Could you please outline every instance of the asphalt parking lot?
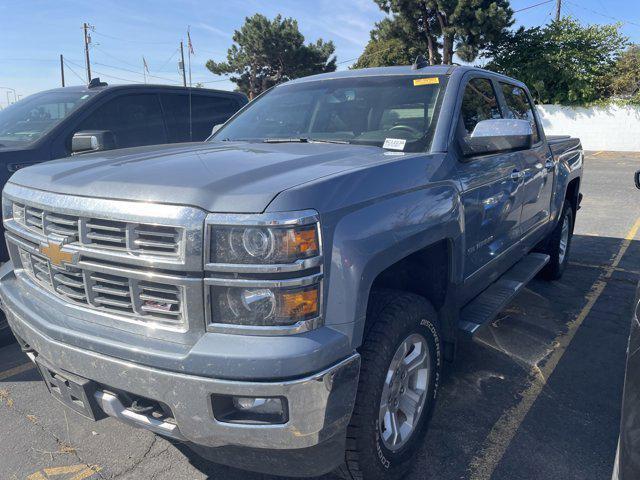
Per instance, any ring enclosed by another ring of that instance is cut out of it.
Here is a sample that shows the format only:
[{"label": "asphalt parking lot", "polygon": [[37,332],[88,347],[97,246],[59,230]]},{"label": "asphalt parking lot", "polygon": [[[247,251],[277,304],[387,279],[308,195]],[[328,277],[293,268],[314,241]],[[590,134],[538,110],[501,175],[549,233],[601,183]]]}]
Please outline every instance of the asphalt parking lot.
[{"label": "asphalt parking lot", "polygon": [[[627,338],[636,283],[640,278],[640,194],[633,185],[633,172],[640,167],[640,154],[590,152],[586,159],[582,209],[578,214],[569,267],[561,281],[548,283],[536,279],[475,341],[461,345],[456,364],[448,368],[438,405],[422,450],[409,479],[605,479],[610,477],[616,447]],[[94,423],[79,417],[52,400],[37,373],[15,345],[0,348],[0,479],[226,479],[265,479],[269,477],[210,464],[182,448],[143,430],[135,429],[110,419]]]}]

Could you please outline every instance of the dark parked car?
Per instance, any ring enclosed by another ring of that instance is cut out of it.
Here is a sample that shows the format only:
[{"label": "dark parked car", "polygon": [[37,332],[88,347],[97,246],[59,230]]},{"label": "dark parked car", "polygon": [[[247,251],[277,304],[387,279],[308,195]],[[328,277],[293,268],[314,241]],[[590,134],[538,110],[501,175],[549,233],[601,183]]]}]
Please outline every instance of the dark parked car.
[{"label": "dark parked car", "polygon": [[[24,167],[78,153],[150,145],[204,140],[211,134],[213,126],[223,123],[247,102],[246,96],[236,92],[154,85],[126,85],[110,86],[96,79],[88,86],[76,86],[56,89],[34,94],[0,111],[0,189],[14,172]],[[4,228],[0,227],[0,263],[9,260],[4,239]],[[0,342],[11,340],[5,320],[0,317]]]},{"label": "dark parked car", "polygon": [[[627,355],[627,361],[621,419],[621,425],[618,450],[614,467],[613,480],[634,480],[640,478],[640,410],[638,406],[640,402],[640,284],[636,296],[632,318]],[[636,188],[640,189],[640,170],[635,173]]]}]

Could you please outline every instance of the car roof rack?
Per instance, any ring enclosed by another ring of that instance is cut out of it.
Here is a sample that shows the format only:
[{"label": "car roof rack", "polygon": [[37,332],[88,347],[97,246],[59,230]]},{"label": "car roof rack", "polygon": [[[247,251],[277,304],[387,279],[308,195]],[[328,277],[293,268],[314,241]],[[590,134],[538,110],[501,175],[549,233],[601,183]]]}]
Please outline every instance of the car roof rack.
[{"label": "car roof rack", "polygon": [[104,87],[108,85],[106,82],[101,82],[99,77],[95,77],[97,78],[92,78],[88,85],[88,88],[91,88]]}]

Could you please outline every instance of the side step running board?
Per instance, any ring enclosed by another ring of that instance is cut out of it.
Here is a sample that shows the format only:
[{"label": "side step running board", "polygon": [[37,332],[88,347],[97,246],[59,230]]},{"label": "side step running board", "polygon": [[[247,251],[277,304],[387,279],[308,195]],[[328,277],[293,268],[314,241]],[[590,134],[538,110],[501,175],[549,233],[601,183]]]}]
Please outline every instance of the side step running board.
[{"label": "side step running board", "polygon": [[550,257],[540,253],[530,253],[507,271],[497,280],[465,306],[460,313],[459,328],[472,336],[483,324],[493,320],[500,311],[504,309],[513,298],[548,262]]}]

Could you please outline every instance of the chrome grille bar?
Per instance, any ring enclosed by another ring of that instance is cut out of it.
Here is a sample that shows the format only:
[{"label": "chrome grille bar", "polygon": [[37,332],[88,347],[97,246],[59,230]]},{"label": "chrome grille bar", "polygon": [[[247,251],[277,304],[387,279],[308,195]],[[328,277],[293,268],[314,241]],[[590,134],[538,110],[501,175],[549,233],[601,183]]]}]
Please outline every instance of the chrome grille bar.
[{"label": "chrome grille bar", "polygon": [[44,257],[19,247],[19,255],[26,273],[37,283],[68,301],[116,314],[135,316],[144,321],[151,321],[173,327],[182,328],[187,324],[183,314],[184,286],[159,283],[93,271],[87,268],[70,267],[62,268],[54,266]]}]

